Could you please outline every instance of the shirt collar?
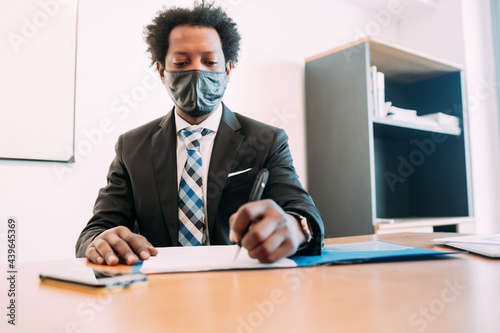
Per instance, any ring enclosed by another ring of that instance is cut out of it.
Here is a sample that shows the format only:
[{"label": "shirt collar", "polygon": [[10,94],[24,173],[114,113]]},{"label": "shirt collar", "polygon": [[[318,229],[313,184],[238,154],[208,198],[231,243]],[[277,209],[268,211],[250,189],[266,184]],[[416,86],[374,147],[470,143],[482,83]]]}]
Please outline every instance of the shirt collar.
[{"label": "shirt collar", "polygon": [[216,133],[218,129],[222,117],[222,113],[223,107],[221,102],[214,112],[206,119],[198,125],[193,125],[189,123],[179,116],[175,110],[173,110],[174,114],[175,121],[176,127],[176,133],[178,133],[182,130],[189,127],[194,128],[192,129],[203,128],[208,129]]}]

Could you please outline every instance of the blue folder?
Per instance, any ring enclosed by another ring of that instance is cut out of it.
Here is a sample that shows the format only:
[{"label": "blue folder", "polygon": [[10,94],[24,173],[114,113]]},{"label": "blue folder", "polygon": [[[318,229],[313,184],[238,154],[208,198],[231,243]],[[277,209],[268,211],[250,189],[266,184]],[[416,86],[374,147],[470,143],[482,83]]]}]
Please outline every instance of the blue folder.
[{"label": "blue folder", "polygon": [[341,244],[325,245],[320,256],[296,256],[289,258],[297,263],[298,267],[331,264],[339,264],[358,263],[372,261],[391,261],[422,259],[426,259],[438,256],[461,253],[465,253],[466,251],[445,252],[428,249],[400,245],[379,241],[368,241],[368,242]]}]

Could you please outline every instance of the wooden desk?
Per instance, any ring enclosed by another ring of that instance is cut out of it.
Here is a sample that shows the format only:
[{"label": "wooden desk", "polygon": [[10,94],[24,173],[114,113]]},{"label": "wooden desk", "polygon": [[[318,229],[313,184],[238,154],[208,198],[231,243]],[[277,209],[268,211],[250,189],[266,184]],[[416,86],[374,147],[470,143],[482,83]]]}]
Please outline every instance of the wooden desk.
[{"label": "wooden desk", "polygon": [[[189,332],[389,332],[500,332],[500,261],[469,254],[460,254],[451,259],[347,265],[307,268],[152,275],[148,287],[119,293],[99,295],[66,290],[41,284],[37,276],[41,270],[87,265],[84,259],[20,264],[18,273],[17,325],[14,329],[6,323],[5,313],[0,325],[2,332]],[[366,241],[376,239],[400,244],[444,250],[448,248],[432,245],[430,239],[451,234],[406,234],[396,234],[349,237],[326,240],[326,244]],[[2,278],[2,294],[6,297],[5,278]]]}]

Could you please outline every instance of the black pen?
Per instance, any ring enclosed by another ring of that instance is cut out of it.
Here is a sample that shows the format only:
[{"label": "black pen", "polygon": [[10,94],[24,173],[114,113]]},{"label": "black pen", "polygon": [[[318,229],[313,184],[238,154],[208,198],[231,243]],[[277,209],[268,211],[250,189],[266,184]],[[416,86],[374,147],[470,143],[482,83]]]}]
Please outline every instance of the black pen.
[{"label": "black pen", "polygon": [[[259,172],[251,190],[248,202],[256,201],[260,200],[268,180],[269,173],[267,169],[264,168]],[[240,240],[237,244],[238,246],[236,254],[233,260],[236,260],[241,249],[241,240],[248,231],[251,224],[251,222],[249,222],[245,230],[242,235]]]}]

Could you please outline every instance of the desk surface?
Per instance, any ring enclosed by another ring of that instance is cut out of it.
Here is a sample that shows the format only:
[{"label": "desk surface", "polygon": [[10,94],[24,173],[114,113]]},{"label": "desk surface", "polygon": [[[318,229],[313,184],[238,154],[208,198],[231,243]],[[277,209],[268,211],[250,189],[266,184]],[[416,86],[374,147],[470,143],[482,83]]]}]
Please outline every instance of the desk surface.
[{"label": "desk surface", "polygon": [[[94,294],[69,290],[39,283],[38,273],[43,270],[65,267],[76,267],[88,264],[82,259],[20,264],[18,270],[16,327],[8,326],[5,314],[0,325],[2,332],[240,332],[395,332],[400,333],[423,332],[500,332],[500,320],[497,315],[500,308],[500,261],[471,254],[459,254],[447,259],[342,265],[286,269],[150,275],[148,287],[111,294]],[[444,250],[449,248],[435,245],[429,240],[451,234],[429,234],[406,233],[402,234],[373,235],[327,239],[326,244],[357,242],[377,239],[399,244]],[[2,278],[2,293],[6,299],[7,282]]]}]

